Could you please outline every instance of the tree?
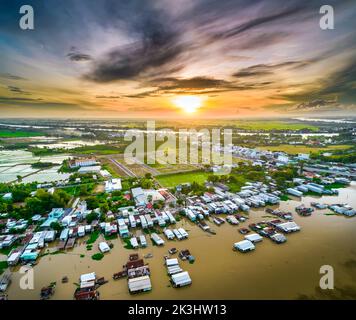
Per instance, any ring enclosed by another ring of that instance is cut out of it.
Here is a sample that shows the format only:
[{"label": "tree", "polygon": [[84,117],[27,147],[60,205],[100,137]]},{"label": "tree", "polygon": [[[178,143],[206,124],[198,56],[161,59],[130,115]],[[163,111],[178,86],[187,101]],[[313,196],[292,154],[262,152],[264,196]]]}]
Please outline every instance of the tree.
[{"label": "tree", "polygon": [[99,207],[99,202],[97,198],[93,196],[86,198],[87,207],[90,211],[91,210],[95,209]]},{"label": "tree", "polygon": [[54,230],[58,232],[60,232],[63,228],[59,222],[52,222],[50,225],[50,227]]},{"label": "tree", "polygon": [[95,220],[99,217],[98,216],[96,212],[92,212],[90,213],[86,216],[86,220],[88,224],[90,224]]},{"label": "tree", "polygon": [[146,173],[145,176],[146,179],[152,179],[152,174],[150,173]]},{"label": "tree", "polygon": [[89,194],[87,185],[82,185],[80,188],[80,192],[79,192],[81,196],[85,196]]}]

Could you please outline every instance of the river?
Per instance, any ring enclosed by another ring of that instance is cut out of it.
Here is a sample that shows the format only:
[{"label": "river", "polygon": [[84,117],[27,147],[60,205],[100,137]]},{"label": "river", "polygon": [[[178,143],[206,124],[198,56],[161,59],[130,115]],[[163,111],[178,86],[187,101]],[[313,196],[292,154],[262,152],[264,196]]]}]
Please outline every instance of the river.
[{"label": "river", "polygon": [[[34,268],[35,290],[23,290],[19,288],[19,280],[23,275],[18,272],[18,267],[13,270],[13,281],[8,291],[9,299],[38,299],[40,288],[53,281],[57,282],[56,292],[52,299],[72,299],[75,288],[74,283],[78,283],[80,274],[95,271],[98,276],[104,276],[110,282],[99,288],[101,299],[278,299],[295,299],[305,295],[310,298],[326,298],[333,294],[338,298],[356,298],[356,217],[352,218],[336,215],[324,215],[331,210],[316,210],[311,217],[299,217],[293,209],[301,203],[297,199],[283,202],[278,206],[282,209],[292,211],[296,221],[303,229],[298,233],[287,235],[288,242],[278,245],[265,238],[262,242],[257,244],[254,252],[243,254],[232,250],[233,243],[242,240],[243,236],[237,231],[239,227],[226,223],[219,227],[209,223],[218,234],[209,235],[193,224],[184,219],[179,222],[189,233],[189,239],[181,241],[167,241],[163,247],[152,246],[151,240],[147,249],[129,250],[124,248],[120,239],[113,240],[114,248],[100,261],[93,261],[90,256],[98,251],[97,245],[100,239],[94,244],[92,251],[87,251],[83,240],[72,250],[62,254],[44,256]],[[112,280],[112,274],[121,270],[129,254],[137,251],[141,256],[152,252],[153,258],[145,259],[151,270],[152,292],[132,296],[128,292],[126,279]],[[172,246],[181,249],[188,248],[197,260],[192,265],[185,261],[180,261],[181,267],[189,272],[193,282],[191,286],[177,289],[171,287],[163,262],[163,257]],[[340,189],[339,196],[328,197],[324,196],[317,201],[330,204],[347,202],[356,209],[356,184],[354,181],[348,188]],[[322,265],[330,265],[334,268],[335,278],[335,290],[330,290],[321,296],[316,292],[321,276],[319,270]],[[253,221],[267,220],[264,209],[256,209],[250,211],[250,219],[239,226],[246,226]],[[314,197],[304,197],[302,202],[309,206],[311,201],[316,201]],[[60,280],[64,276],[69,276],[69,282],[63,285]]]}]

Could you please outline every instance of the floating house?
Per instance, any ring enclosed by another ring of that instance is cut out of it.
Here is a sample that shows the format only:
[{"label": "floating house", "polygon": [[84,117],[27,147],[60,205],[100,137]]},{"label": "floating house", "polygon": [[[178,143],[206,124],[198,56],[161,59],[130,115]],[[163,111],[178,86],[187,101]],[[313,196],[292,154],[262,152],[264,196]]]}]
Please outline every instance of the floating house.
[{"label": "floating house", "polygon": [[147,275],[139,277],[128,279],[128,284],[129,292],[132,293],[146,292],[152,290],[152,286],[151,284],[150,277]]},{"label": "floating house", "polygon": [[99,249],[101,253],[103,253],[110,252],[110,248],[108,244],[105,242],[100,242],[99,245]]},{"label": "floating house", "polygon": [[234,249],[235,249],[241,252],[246,252],[254,250],[255,248],[254,244],[250,241],[248,240],[244,240],[233,244]]},{"label": "floating house", "polygon": [[187,271],[182,272],[178,273],[172,275],[171,278],[172,285],[177,288],[189,285],[193,282],[192,281]]},{"label": "floating house", "polygon": [[183,239],[188,238],[188,233],[184,230],[186,229],[180,228],[178,228],[178,231],[181,235]]},{"label": "floating house", "polygon": [[141,247],[147,247],[147,243],[146,238],[144,235],[140,235],[139,238],[140,243]]},{"label": "floating house", "polygon": [[164,243],[164,240],[159,237],[156,233],[152,233],[151,236],[152,241],[157,245],[159,246],[164,245],[165,241]]},{"label": "floating house", "polygon": [[164,233],[168,240],[173,240],[175,237],[174,233],[169,229],[165,229],[164,232]]},{"label": "floating house", "polygon": [[285,191],[287,191],[287,193],[297,197],[302,197],[303,193],[302,192],[292,188],[289,188]]},{"label": "floating house", "polygon": [[253,234],[246,235],[244,238],[247,240],[251,241],[253,243],[261,242],[263,239],[263,237],[256,233],[251,233]]}]

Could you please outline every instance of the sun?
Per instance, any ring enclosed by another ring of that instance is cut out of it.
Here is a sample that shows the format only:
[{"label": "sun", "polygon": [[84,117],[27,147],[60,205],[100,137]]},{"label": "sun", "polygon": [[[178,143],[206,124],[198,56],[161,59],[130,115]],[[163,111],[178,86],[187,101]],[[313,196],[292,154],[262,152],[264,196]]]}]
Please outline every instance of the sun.
[{"label": "sun", "polygon": [[187,113],[192,113],[196,112],[198,108],[200,108],[202,104],[202,100],[200,97],[194,96],[181,96],[174,99],[173,102],[176,106],[182,109]]}]

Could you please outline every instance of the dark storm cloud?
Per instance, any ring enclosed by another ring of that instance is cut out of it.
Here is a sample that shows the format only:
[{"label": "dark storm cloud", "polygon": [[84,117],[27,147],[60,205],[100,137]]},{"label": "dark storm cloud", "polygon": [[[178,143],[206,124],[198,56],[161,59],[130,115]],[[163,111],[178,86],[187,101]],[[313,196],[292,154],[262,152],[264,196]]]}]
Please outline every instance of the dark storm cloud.
[{"label": "dark storm cloud", "polygon": [[70,60],[76,62],[84,61],[88,61],[92,60],[92,58],[89,54],[79,53],[71,52],[67,54],[67,58],[68,56]]},{"label": "dark storm cloud", "polygon": [[8,73],[2,73],[1,75],[0,73],[0,78],[10,80],[27,80],[27,79],[20,76],[15,75]]},{"label": "dark storm cloud", "polygon": [[165,95],[180,94],[191,94],[195,95],[204,94],[215,94],[225,92],[248,90],[258,89],[268,86],[273,83],[268,81],[262,82],[240,82],[204,77],[197,77],[182,79],[170,77],[171,78],[158,78],[145,83],[146,86],[155,87],[157,89],[141,92],[136,94],[126,95],[126,97],[133,98],[138,98],[153,97]]},{"label": "dark storm cloud", "polygon": [[[85,78],[96,82],[109,82],[117,80],[137,79],[139,77],[149,73],[150,69],[161,68],[161,73],[164,73],[165,67],[176,59],[182,51],[182,47],[178,42],[178,35],[165,29],[165,26],[154,23],[148,23],[142,40],[126,46],[117,48],[112,50],[99,60],[94,62],[93,70],[84,76]],[[167,71],[169,74],[169,67]]]},{"label": "dark storm cloud", "polygon": [[322,101],[322,100],[330,102],[336,99],[341,103],[353,103],[356,99],[356,57],[347,63],[346,63],[344,67],[332,73],[326,78],[324,78],[315,83],[311,86],[294,94],[283,94],[278,97],[289,100],[292,102],[304,103],[308,106],[309,101]]},{"label": "dark storm cloud", "polygon": [[297,5],[299,6],[294,6],[268,15],[264,15],[250,20],[244,23],[238,25],[232,28],[215,34],[214,37],[217,38],[224,38],[224,39],[236,36],[240,34],[250,30],[254,28],[285,19],[286,18],[298,15],[301,13],[305,12],[305,6],[301,5]]},{"label": "dark storm cloud", "polygon": [[99,95],[95,97],[98,99],[120,99],[121,97],[122,96],[115,95],[111,96]]},{"label": "dark storm cloud", "polygon": [[283,68],[295,68],[293,69],[301,68],[307,65],[308,65],[308,61],[287,61],[282,63],[274,64],[260,64],[241,69],[237,72],[233,74],[233,76],[239,78],[248,77],[265,76],[272,75],[277,71]]},{"label": "dark storm cloud", "polygon": [[25,95],[29,95],[32,93],[23,90],[23,89],[20,88],[15,86],[8,86],[8,88],[7,86],[8,90],[14,93],[19,94]]}]

